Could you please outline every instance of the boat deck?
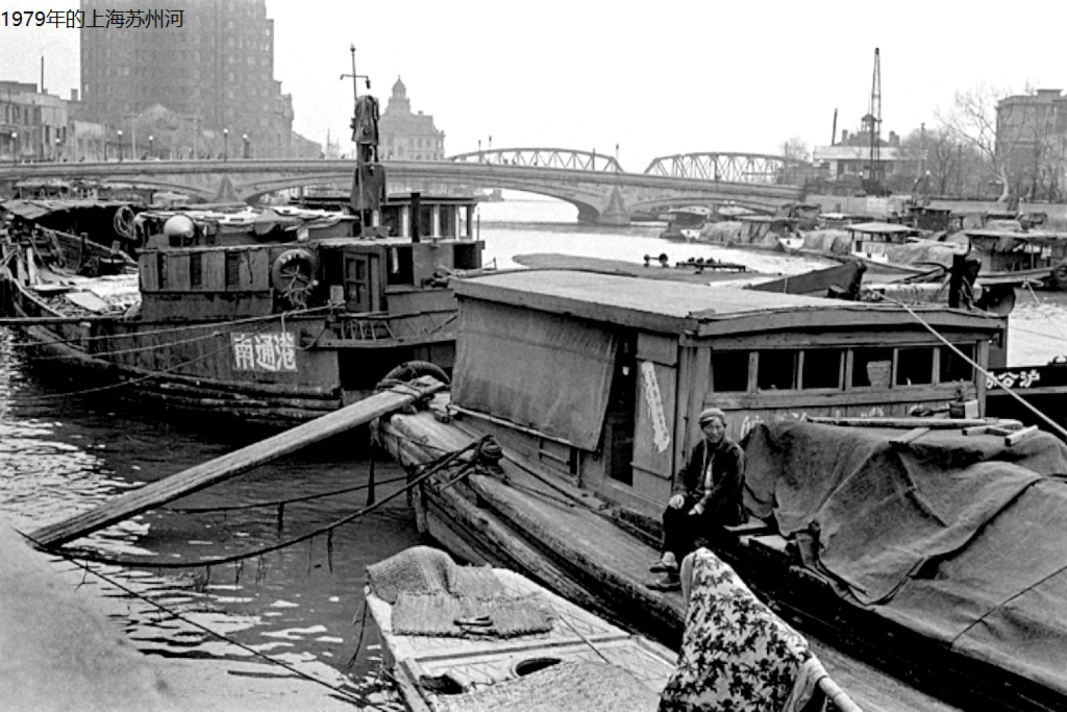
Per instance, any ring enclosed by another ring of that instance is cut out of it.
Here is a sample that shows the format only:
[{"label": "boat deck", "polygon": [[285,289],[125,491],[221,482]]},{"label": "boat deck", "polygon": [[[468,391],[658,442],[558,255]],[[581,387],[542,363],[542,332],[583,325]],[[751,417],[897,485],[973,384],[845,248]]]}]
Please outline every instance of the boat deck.
[{"label": "boat deck", "polygon": [[396,634],[392,628],[392,605],[367,590],[366,597],[368,608],[381,633],[386,665],[393,669],[408,707],[413,710],[433,709],[434,694],[421,681],[447,678],[465,687],[479,688],[518,678],[524,665],[535,665],[544,660],[567,662],[609,662],[627,671],[648,688],[652,701],[663,688],[674,669],[675,654],[663,646],[637,635],[633,635],[551,592],[518,573],[505,569],[494,569],[496,576],[508,592],[517,596],[536,595],[550,606],[557,617],[550,632],[503,639],[442,637]]},{"label": "boat deck", "polygon": [[[535,573],[538,579],[568,598],[623,627],[635,628],[635,622],[617,619],[628,601],[645,616],[674,631],[680,631],[685,607],[680,593],[657,593],[644,585],[652,579],[647,567],[660,556],[655,547],[623,529],[603,501],[548,471],[523,469],[507,456],[502,462],[503,478],[474,474],[466,479],[480,506],[474,507],[456,486],[442,490],[429,503],[428,525],[431,535],[450,549],[477,563],[501,563]],[[956,709],[831,646],[812,633],[811,620],[802,620],[786,611],[779,613],[807,637],[812,648],[832,678],[862,709],[889,712],[924,710],[946,712]],[[394,445],[403,449],[418,448],[429,433],[434,446],[461,448],[476,439],[472,436],[464,437],[456,426],[438,422],[430,412],[395,416],[378,433],[383,440],[394,438]],[[462,518],[446,512],[434,518],[433,507],[468,508],[465,520],[477,522],[480,548],[476,551],[462,541],[472,539],[448,528]],[[606,610],[591,593],[574,583],[575,568],[596,581],[596,586],[614,588],[612,598],[621,604],[616,610]],[[748,542],[768,556],[776,556],[774,539],[753,536]],[[557,562],[567,561],[573,566],[569,577],[554,567],[562,564],[546,562],[545,551]],[[437,395],[431,408],[442,412],[448,396]],[[537,533],[527,541],[521,531]],[[854,637],[863,638],[863,631],[850,631]]]}]

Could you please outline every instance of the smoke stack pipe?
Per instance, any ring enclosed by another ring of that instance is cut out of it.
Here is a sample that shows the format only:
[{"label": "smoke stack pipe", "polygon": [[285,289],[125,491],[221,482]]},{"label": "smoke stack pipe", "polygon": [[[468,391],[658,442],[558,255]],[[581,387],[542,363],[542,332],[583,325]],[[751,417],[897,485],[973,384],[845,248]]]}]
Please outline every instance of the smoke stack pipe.
[{"label": "smoke stack pipe", "polygon": [[838,115],[838,110],[839,109],[835,108],[833,120],[832,134],[831,139],[831,146],[835,145],[837,130],[836,128]]},{"label": "smoke stack pipe", "polygon": [[40,79],[41,88],[40,90],[42,94],[46,94],[45,85],[45,58],[42,54],[41,58]]}]

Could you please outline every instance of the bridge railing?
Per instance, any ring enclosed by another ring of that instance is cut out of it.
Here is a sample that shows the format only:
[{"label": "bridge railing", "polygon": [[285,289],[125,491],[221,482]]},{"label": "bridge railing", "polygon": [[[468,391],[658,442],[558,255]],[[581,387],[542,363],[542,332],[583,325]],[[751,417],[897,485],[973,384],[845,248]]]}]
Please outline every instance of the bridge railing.
[{"label": "bridge railing", "polygon": [[759,154],[705,152],[701,153],[677,154],[653,159],[645,170],[644,174],[681,178],[747,183],[780,184],[796,183],[798,172],[805,162],[780,156]]},{"label": "bridge railing", "polygon": [[553,148],[514,148],[510,149],[496,149],[458,154],[447,159],[454,162],[490,164],[591,171],[612,173],[625,172],[614,157],[596,152]]}]

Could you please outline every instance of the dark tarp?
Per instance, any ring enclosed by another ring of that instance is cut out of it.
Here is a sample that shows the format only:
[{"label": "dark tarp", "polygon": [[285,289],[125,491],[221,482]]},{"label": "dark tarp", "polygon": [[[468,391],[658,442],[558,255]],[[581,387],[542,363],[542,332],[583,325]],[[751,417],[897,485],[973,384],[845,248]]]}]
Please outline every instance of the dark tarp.
[{"label": "dark tarp", "polygon": [[597,447],[606,410],[617,345],[614,334],[597,323],[570,319],[552,314],[474,300],[465,300],[461,305],[461,327],[452,393],[454,402],[461,407],[487,413],[572,443],[579,448],[591,451]]},{"label": "dark tarp", "polygon": [[932,431],[909,443],[892,442],[896,433],[800,423],[777,423],[754,428],[747,440],[746,505],[759,516],[774,515],[784,536],[818,524],[820,569],[841,585],[844,598],[971,655],[1067,694],[1067,445],[1043,432],[1008,448],[998,436],[963,436],[960,431]]}]

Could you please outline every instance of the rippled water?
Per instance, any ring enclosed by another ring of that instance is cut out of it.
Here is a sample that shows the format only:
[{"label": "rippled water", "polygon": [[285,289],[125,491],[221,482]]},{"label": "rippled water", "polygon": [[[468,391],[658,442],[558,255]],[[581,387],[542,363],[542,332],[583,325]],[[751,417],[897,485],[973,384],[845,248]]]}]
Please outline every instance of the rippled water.
[{"label": "rippled water", "polygon": [[[243,563],[178,571],[100,566],[99,570],[204,626],[292,664],[321,679],[381,698],[377,679],[379,641],[369,629],[358,650],[364,567],[420,541],[404,496],[377,512],[324,536]],[[56,368],[31,368],[12,333],[0,328],[0,514],[23,532],[54,522],[127,491],[249,444],[256,434],[219,425],[137,410],[96,397],[65,398],[78,384],[56,379]],[[237,507],[353,487],[369,481],[370,458],[365,429],[310,448],[78,542],[112,554],[148,556],[167,563],[253,550],[331,523],[367,504],[363,490],[285,506],[280,527],[278,506],[243,509]],[[694,256],[740,262],[760,272],[793,274],[825,266],[817,261],[704,245],[670,243],[657,239],[663,225],[604,228],[577,225],[575,208],[555,201],[510,200],[480,206],[480,236],[486,240],[486,258],[502,268],[515,266],[514,256],[534,252],[559,252],[640,262],[644,255],[666,252],[672,261]],[[1011,365],[1035,365],[1067,352],[1067,294],[1021,293],[1012,321],[1009,355]],[[248,653],[129,598],[126,628],[141,649],[154,655],[248,661]],[[395,464],[379,460],[373,466],[378,483],[403,475]],[[378,484],[379,499],[396,486]],[[196,512],[188,510],[223,507],[230,511]],[[118,595],[102,586],[104,595]]]}]

